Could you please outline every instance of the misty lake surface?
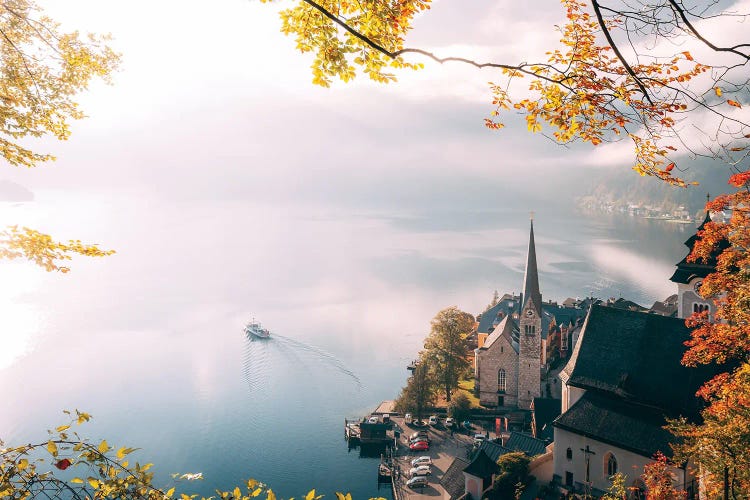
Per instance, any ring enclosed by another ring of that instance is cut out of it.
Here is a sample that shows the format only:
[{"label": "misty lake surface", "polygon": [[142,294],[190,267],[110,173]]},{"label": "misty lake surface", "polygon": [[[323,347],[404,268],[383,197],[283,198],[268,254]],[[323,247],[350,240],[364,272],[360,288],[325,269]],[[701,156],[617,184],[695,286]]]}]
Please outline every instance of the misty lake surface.
[{"label": "misty lake surface", "polygon": [[[535,210],[535,231],[543,299],[563,300],[569,296],[625,297],[647,306],[677,290],[668,278],[687,250],[682,244],[696,227],[620,216],[582,215],[567,207],[516,204],[514,209],[408,207],[359,209],[318,204],[277,206],[270,201],[164,200],[148,192],[100,196],[42,192],[33,203],[0,205],[0,224],[27,225],[65,239],[72,237],[118,250],[106,259],[73,259],[71,274],[46,273],[26,263],[0,261],[0,393],[3,397],[0,436],[7,444],[44,441],[47,430],[65,422],[62,410],[79,408],[95,416],[80,432],[95,441],[106,438],[111,445],[139,447],[135,460],[155,463],[156,484],[171,485],[170,473],[201,472],[206,480],[185,484],[185,490],[210,495],[215,487],[228,489],[250,477],[268,483],[281,498],[298,497],[312,488],[332,499],[334,491],[350,491],[356,500],[391,494],[376,487],[376,459],[362,459],[356,450],[349,452],[343,437],[344,418],[363,416],[384,400],[395,398],[407,377],[406,365],[417,355],[435,312],[452,304],[477,315],[491,299],[492,291],[518,292],[522,284],[530,210]],[[254,316],[275,334],[269,341],[250,341],[243,332],[243,325]]]}]

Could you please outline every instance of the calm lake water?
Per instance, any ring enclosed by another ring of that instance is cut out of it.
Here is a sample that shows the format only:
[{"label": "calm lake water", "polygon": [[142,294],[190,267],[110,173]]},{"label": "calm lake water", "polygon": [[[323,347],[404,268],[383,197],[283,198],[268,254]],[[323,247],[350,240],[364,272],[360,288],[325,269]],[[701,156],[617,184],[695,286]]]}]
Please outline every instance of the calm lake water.
[{"label": "calm lake water", "polygon": [[[695,227],[623,217],[585,216],[557,207],[526,207],[516,210],[343,210],[317,205],[279,207],[247,201],[165,201],[144,193],[97,196],[39,192],[35,203],[0,205],[0,225],[21,223],[65,238],[70,236],[118,250],[116,255],[102,260],[75,259],[69,275],[48,274],[24,263],[0,261],[0,392],[3,396],[0,437],[9,444],[45,440],[45,430],[65,422],[61,410],[79,408],[95,416],[81,432],[94,440],[105,438],[112,444],[140,447],[136,459],[156,463],[157,483],[169,485],[174,472],[202,472],[206,480],[186,485],[204,495],[251,477],[269,483],[281,497],[298,497],[312,487],[331,498],[334,491],[350,491],[357,500],[390,494],[376,487],[376,459],[361,459],[356,451],[349,452],[343,437],[343,418],[361,416],[397,394],[407,377],[406,364],[417,355],[434,313],[452,304],[476,314],[490,301],[493,290],[517,292],[521,286],[528,233],[528,209],[536,209],[535,228],[542,294],[545,300],[587,295],[625,297],[648,306],[676,290],[668,278],[686,250],[682,244]],[[276,334],[270,341],[250,341],[242,332],[243,323],[255,316]]]}]

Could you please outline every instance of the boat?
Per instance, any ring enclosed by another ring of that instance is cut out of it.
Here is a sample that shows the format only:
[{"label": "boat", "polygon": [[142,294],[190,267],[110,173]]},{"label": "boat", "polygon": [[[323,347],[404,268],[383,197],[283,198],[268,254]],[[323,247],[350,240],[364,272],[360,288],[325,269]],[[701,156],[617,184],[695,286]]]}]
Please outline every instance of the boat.
[{"label": "boat", "polygon": [[246,334],[252,335],[257,338],[266,339],[270,337],[271,333],[267,328],[263,328],[261,324],[253,319],[253,320],[246,324],[244,329]]}]

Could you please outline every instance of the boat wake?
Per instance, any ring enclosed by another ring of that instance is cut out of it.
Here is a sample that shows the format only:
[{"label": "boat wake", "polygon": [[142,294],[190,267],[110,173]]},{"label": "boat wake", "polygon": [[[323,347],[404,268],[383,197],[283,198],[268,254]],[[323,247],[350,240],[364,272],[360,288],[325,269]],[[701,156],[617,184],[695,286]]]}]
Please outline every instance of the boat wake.
[{"label": "boat wake", "polygon": [[356,384],[357,390],[361,390],[362,384],[358,376],[335,356],[319,348],[275,333],[271,338],[261,341],[256,341],[252,335],[246,335],[246,341],[243,356],[243,374],[249,390],[254,397],[259,397],[266,392],[269,386],[270,378],[276,370],[286,371],[303,368],[305,373],[309,376],[313,376],[321,371],[321,367],[331,368],[345,376]]},{"label": "boat wake", "polygon": [[317,347],[277,334],[274,337],[279,344],[292,348],[292,351],[297,350],[301,352],[313,354],[313,359],[324,362],[350,378],[356,383],[358,389],[362,389],[362,383],[358,376],[348,368],[343,362],[333,355]]}]

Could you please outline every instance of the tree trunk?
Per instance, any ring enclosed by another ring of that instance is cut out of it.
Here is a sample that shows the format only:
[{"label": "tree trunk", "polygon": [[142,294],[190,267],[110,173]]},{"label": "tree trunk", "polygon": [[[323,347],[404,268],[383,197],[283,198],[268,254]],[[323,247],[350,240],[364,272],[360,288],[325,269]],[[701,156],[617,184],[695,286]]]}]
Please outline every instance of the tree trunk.
[{"label": "tree trunk", "polygon": [[725,466],[724,471],[724,500],[729,500],[729,470],[728,466]]}]

